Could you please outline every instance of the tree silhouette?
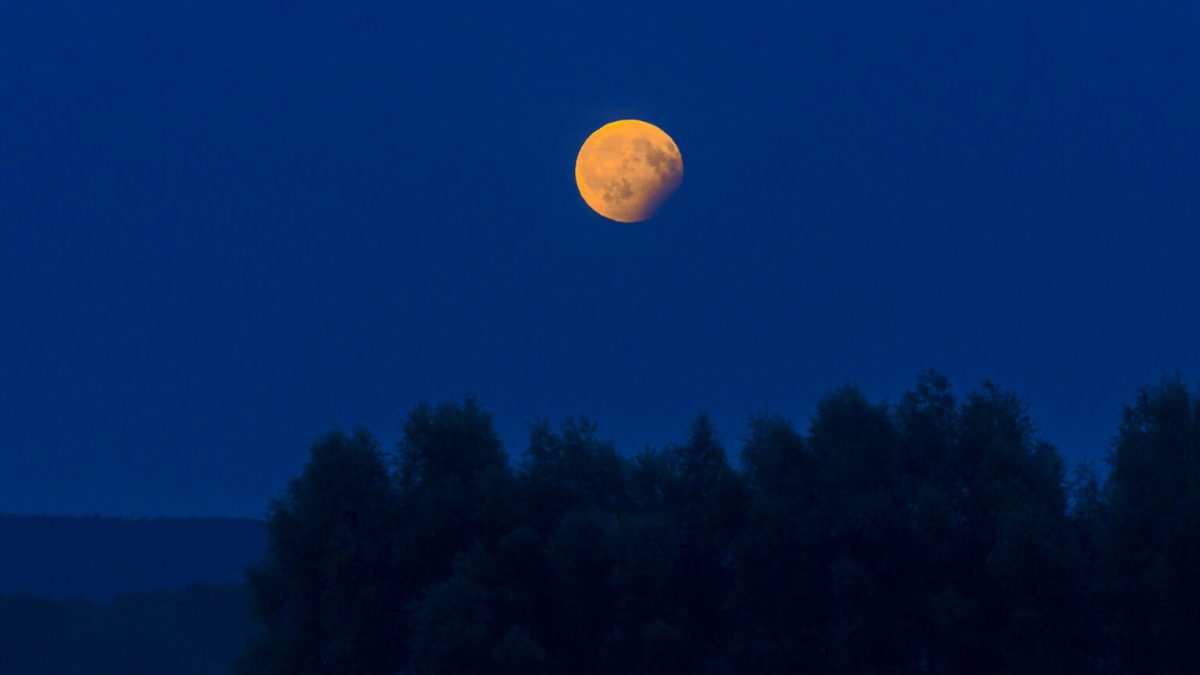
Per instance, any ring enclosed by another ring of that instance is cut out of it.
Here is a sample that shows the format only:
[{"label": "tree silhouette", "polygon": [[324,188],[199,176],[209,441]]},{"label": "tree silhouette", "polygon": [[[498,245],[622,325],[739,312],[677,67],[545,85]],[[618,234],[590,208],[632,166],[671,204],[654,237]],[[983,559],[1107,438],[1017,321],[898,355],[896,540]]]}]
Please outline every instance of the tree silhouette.
[{"label": "tree silhouette", "polygon": [[399,572],[393,553],[392,539],[398,523],[395,495],[383,457],[375,440],[363,429],[349,436],[335,431],[313,444],[307,466],[272,506],[268,524],[270,541],[265,559],[248,573],[257,615],[265,631],[242,660],[243,673],[300,675],[333,673],[352,674],[395,672],[402,654],[393,641],[393,629],[403,620]]},{"label": "tree silhouette", "polygon": [[931,370],[893,405],[869,400],[852,386],[823,397],[805,433],[778,415],[752,416],[735,469],[707,416],[698,416],[683,442],[622,457],[590,421],[533,424],[525,452],[512,469],[487,413],[473,400],[417,406],[406,418],[391,466],[366,433],[328,435],[315,444],[307,467],[271,508],[269,554],[249,575],[262,632],[242,660],[243,673],[550,673],[871,673],[944,675],[955,673],[1185,673],[1200,661],[1200,586],[1191,578],[1200,555],[1200,401],[1178,379],[1144,390],[1124,414],[1106,479],[1087,472],[1068,486],[1061,457],[1038,437],[1021,399],[989,382],[959,398],[945,377]]},{"label": "tree silhouette", "polygon": [[828,546],[818,510],[822,495],[818,466],[803,437],[784,419],[764,415],[751,419],[750,430],[742,455],[751,499],[746,523],[733,558],[734,582],[731,599],[734,616],[731,654],[740,672],[775,674],[815,671],[822,663],[822,643],[829,602],[824,576],[828,563]]},{"label": "tree silhouette", "polygon": [[547,422],[541,422],[530,427],[530,439],[519,474],[523,521],[544,535],[553,531],[562,517],[571,511],[594,509],[615,513],[625,510],[628,501],[625,487],[626,464],[612,445],[597,438],[597,426],[586,419],[579,422],[567,420],[556,433]]},{"label": "tree silhouette", "polygon": [[1200,401],[1178,377],[1141,391],[1134,404],[1127,407],[1110,460],[1112,469],[1107,488],[1109,527],[1102,543],[1103,597],[1109,617],[1107,636],[1115,646],[1117,657],[1132,672],[1180,673],[1193,672],[1200,658],[1200,584],[1194,578],[1200,567]]},{"label": "tree silhouette", "polygon": [[448,579],[455,555],[478,542],[493,543],[510,530],[512,523],[512,476],[500,441],[494,429],[491,418],[472,398],[462,403],[447,402],[435,407],[423,404],[416,407],[404,422],[396,460],[402,523],[396,537],[406,577],[405,592],[413,600],[421,590]]}]

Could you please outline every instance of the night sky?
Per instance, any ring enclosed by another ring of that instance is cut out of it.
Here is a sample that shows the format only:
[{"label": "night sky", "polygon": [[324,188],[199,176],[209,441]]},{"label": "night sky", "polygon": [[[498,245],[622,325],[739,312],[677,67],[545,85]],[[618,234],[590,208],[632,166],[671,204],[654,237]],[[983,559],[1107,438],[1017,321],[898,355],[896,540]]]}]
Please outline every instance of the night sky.
[{"label": "night sky", "polygon": [[[304,462],[310,442],[329,428],[367,425],[390,447],[403,414],[416,402],[474,394],[493,415],[510,451],[521,450],[528,419],[588,415],[624,453],[682,438],[693,415],[706,408],[735,451],[749,413],[767,408],[805,424],[824,391],[855,382],[873,399],[896,399],[927,366],[943,370],[962,394],[988,376],[1024,397],[1041,432],[1073,463],[1104,458],[1125,402],[1164,375],[1200,376],[1200,4],[1105,9],[1096,3],[853,3],[685,3],[432,3],[60,2],[36,0],[0,4],[0,512],[137,515],[258,515]],[[656,123],[678,142],[686,169],[682,187],[653,221],[623,225],[598,217],[581,201],[572,176],[576,151],[594,128],[623,117]]]}]

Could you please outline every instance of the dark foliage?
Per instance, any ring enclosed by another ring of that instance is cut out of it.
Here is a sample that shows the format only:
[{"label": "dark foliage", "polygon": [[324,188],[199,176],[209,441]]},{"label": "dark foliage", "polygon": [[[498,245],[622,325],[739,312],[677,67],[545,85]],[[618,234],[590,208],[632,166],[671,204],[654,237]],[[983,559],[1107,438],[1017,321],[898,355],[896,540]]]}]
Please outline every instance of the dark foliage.
[{"label": "dark foliage", "polygon": [[930,372],[894,405],[871,402],[853,387],[836,390],[822,400],[806,431],[770,414],[752,418],[735,468],[705,415],[695,421],[685,442],[625,459],[586,421],[533,425],[524,457],[511,468],[487,414],[473,401],[418,407],[407,418],[391,469],[368,435],[332,435],[316,443],[309,465],[272,509],[268,557],[250,575],[265,633],[244,658],[245,672],[294,674],[693,673],[1185,673],[1200,662],[1200,511],[1200,399],[1178,380],[1145,390],[1128,410],[1115,443],[1106,482],[1086,473],[1069,485],[1056,449],[1039,439],[1020,399],[988,382],[960,399],[941,375]]},{"label": "dark foliage", "polygon": [[1091,560],[1098,562],[1091,571],[1096,595],[1093,599],[1105,631],[1097,642],[1103,647],[1104,667],[1111,672],[1195,673],[1200,662],[1200,583],[1195,576],[1200,569],[1200,400],[1177,378],[1142,391],[1134,404],[1126,408],[1110,461],[1112,471],[1102,493],[1089,492],[1081,516],[1090,534]]},{"label": "dark foliage", "polygon": [[380,449],[364,430],[349,436],[335,431],[313,444],[309,463],[272,507],[269,522],[270,543],[264,561],[248,573],[257,614],[266,631],[247,653],[241,669],[256,675],[307,675],[326,672],[350,675],[395,671],[401,657],[395,631],[404,619],[401,575],[393,540],[400,527],[398,500]]}]

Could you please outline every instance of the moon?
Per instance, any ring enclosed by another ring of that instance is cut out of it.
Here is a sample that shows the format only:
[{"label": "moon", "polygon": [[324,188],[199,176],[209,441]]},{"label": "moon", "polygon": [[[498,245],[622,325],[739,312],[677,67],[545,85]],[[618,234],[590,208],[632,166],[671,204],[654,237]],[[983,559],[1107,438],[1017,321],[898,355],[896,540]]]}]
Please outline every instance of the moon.
[{"label": "moon", "polygon": [[618,222],[631,223],[650,219],[682,182],[683,166],[680,151],[672,138],[655,125],[639,120],[620,120],[605,125],[591,134],[580,149],[575,166],[575,177],[580,194],[589,207],[602,216]]}]

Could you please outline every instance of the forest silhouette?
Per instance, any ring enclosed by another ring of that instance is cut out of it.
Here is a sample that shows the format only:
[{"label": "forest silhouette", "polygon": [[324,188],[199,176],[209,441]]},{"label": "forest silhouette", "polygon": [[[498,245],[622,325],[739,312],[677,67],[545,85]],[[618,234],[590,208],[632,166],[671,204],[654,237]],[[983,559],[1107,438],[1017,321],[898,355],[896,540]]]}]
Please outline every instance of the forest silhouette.
[{"label": "forest silhouette", "polygon": [[698,416],[683,442],[625,458],[587,420],[531,424],[527,448],[510,461],[486,411],[474,400],[418,406],[407,415],[395,450],[387,453],[367,431],[329,433],[314,443],[308,463],[270,508],[268,553],[248,575],[260,631],[237,664],[241,673],[264,675],[789,673],[1195,673],[1200,655],[1200,452],[1200,398],[1177,376],[1145,389],[1125,408],[1103,478],[1085,470],[1068,473],[1056,448],[1039,438],[1020,398],[990,383],[957,397],[945,377],[931,370],[894,404],[873,402],[851,386],[824,396],[805,430],[771,413],[753,416],[733,462],[706,415]]}]

